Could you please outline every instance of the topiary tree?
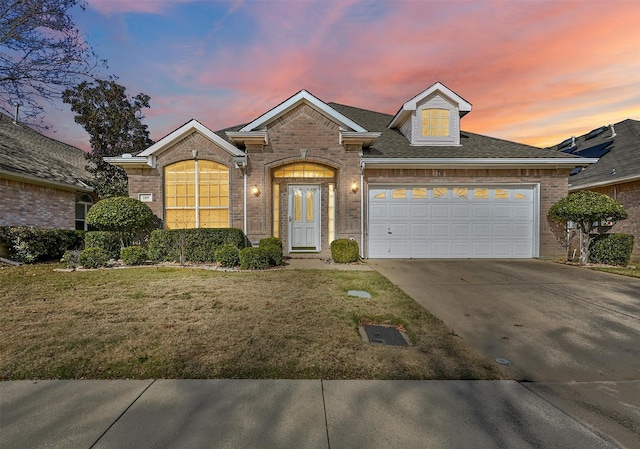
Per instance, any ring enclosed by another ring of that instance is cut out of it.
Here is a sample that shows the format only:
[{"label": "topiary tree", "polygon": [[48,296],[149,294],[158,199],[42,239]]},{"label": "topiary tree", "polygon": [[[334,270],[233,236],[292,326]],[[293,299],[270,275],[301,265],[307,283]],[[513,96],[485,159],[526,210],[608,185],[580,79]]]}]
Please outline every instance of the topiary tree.
[{"label": "topiary tree", "polygon": [[156,220],[155,216],[149,207],[144,203],[136,199],[128,197],[110,197],[99,201],[87,212],[86,220],[88,224],[102,231],[109,231],[117,233],[120,238],[121,248],[130,245],[135,237],[147,233],[154,227]]},{"label": "topiary tree", "polygon": [[606,195],[590,191],[586,190],[571,194],[552,205],[549,211],[550,218],[556,221],[567,223],[572,221],[577,228],[580,235],[580,264],[583,265],[587,263],[589,259],[589,247],[591,242],[594,229],[602,221],[619,221],[627,218],[628,214],[622,205],[612,198]]}]

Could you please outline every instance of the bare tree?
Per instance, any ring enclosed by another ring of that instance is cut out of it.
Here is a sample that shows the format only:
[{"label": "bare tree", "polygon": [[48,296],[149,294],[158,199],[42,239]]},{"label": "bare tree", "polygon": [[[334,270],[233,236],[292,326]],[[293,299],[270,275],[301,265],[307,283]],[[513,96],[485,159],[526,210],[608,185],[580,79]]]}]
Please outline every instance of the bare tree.
[{"label": "bare tree", "polygon": [[65,89],[76,85],[83,79],[92,78],[98,67],[106,67],[106,62],[99,59],[75,24],[71,16],[71,9],[77,6],[84,10],[86,6],[86,0],[3,0],[0,4],[0,108],[11,115],[16,104],[20,105],[22,113],[26,118],[31,119],[41,114],[43,101],[54,102]]}]

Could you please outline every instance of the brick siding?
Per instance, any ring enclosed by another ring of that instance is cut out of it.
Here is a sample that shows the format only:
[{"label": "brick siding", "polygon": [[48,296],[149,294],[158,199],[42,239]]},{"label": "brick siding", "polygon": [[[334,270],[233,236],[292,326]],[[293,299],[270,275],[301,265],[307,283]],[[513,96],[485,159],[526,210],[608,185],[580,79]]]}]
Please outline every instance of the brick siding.
[{"label": "brick siding", "polygon": [[628,218],[617,223],[607,232],[612,233],[624,233],[634,235],[634,249],[632,254],[637,257],[640,257],[640,181],[636,181],[604,187],[588,189],[590,190],[607,195],[621,203],[630,216]]},{"label": "brick siding", "polygon": [[2,210],[0,214],[0,226],[27,226],[48,229],[75,229],[75,205],[76,195],[74,191],[59,189],[0,177],[0,198],[2,198]]}]

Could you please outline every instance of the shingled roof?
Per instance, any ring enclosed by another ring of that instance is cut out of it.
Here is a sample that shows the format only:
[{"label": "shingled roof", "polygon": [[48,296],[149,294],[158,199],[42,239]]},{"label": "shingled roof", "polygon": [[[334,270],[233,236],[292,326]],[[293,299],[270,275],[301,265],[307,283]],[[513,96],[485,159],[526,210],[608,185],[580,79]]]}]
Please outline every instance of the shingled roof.
[{"label": "shingled roof", "polygon": [[571,154],[586,157],[594,157],[599,158],[598,162],[581,169],[575,169],[569,180],[570,190],[578,190],[590,187],[609,185],[632,181],[640,179],[640,121],[627,119],[613,125],[608,125],[597,128],[588,133],[578,137],[571,137],[560,143],[549,148],[554,152],[561,154]]},{"label": "shingled roof", "polygon": [[364,153],[363,157],[380,158],[416,158],[511,158],[570,158],[571,156],[549,152],[537,147],[463,131],[461,131],[461,146],[414,146],[410,144],[409,140],[396,129],[389,129],[388,126],[392,119],[392,115],[329,102],[329,105],[368,130],[382,133],[369,150]]},{"label": "shingled roof", "polygon": [[15,123],[12,118],[0,112],[0,174],[27,181],[46,184],[83,191],[92,191],[89,182],[91,175],[86,169],[87,161],[85,152],[77,148],[47,137],[23,124]]}]

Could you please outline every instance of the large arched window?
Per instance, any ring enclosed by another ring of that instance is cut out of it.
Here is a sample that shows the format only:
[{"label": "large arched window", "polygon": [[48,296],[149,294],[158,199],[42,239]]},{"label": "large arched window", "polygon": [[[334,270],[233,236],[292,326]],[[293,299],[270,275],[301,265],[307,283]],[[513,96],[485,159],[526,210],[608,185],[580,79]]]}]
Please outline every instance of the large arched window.
[{"label": "large arched window", "polygon": [[201,160],[187,160],[168,165],[165,169],[165,225],[167,229],[186,228],[220,228],[229,226],[229,172],[228,167],[211,161]]}]

